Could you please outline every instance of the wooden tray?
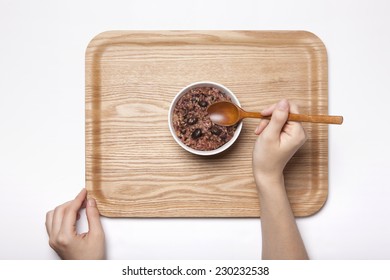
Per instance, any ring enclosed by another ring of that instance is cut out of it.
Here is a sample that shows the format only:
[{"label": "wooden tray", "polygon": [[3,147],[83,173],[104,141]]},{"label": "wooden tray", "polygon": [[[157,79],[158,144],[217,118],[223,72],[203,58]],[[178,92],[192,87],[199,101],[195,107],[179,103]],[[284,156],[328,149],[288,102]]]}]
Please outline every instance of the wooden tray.
[{"label": "wooden tray", "polygon": [[[246,110],[260,110],[282,98],[287,98],[299,104],[301,112],[313,114],[327,114],[328,106],[327,56],[325,47],[319,38],[311,33],[302,31],[158,31],[154,32],[122,31],[110,31],[98,35],[90,43],[86,52],[86,184],[89,194],[96,199],[101,214],[110,217],[258,217],[260,213],[257,193],[251,170],[252,149],[256,138],[253,132],[259,120],[245,120],[242,132],[237,142],[224,154],[214,157],[195,156],[182,149],[173,139],[168,128],[168,109],[173,98],[180,89],[194,81],[209,80],[223,84],[234,92]],[[328,189],[328,129],[326,125],[304,124],[309,139],[285,168],[285,180],[288,194],[295,216],[311,215],[320,209],[326,200]]]}]

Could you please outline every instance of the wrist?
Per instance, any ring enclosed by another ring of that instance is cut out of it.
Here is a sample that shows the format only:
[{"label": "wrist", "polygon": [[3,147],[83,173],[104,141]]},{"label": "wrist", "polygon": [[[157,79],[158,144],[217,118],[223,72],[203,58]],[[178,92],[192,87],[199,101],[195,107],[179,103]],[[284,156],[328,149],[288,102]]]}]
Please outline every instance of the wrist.
[{"label": "wrist", "polygon": [[285,192],[284,178],[283,173],[268,174],[256,173],[258,174],[254,174],[255,182],[256,185],[259,192],[259,194],[265,192],[276,192],[281,190]]}]

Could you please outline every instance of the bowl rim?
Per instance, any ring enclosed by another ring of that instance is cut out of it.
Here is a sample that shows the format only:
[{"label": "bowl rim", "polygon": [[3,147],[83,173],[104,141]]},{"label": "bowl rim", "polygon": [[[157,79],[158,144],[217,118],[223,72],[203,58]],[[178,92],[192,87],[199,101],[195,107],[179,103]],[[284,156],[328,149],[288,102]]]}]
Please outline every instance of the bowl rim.
[{"label": "bowl rim", "polygon": [[173,111],[180,97],[185,93],[191,89],[196,87],[209,86],[215,87],[221,90],[231,98],[233,103],[239,106],[241,106],[239,101],[235,94],[229,89],[225,86],[219,83],[210,81],[197,81],[199,82],[194,82],[188,85],[183,88],[176,94],[171,103],[168,113],[168,121],[169,129],[173,137],[178,144],[184,149],[189,152],[193,154],[204,156],[208,156],[215,155],[221,153],[231,147],[235,142],[239,136],[243,126],[243,122],[239,123],[233,136],[229,141],[220,147],[214,150],[206,151],[197,150],[190,147],[183,143],[176,134],[176,132],[173,127],[172,121]]}]

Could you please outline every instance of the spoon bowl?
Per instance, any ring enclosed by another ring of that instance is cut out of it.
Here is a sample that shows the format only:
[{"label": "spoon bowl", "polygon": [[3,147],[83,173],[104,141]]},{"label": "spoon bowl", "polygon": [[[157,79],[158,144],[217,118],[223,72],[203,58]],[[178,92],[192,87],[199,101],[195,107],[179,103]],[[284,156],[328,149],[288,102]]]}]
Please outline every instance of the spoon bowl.
[{"label": "spoon bowl", "polygon": [[[258,112],[248,112],[244,110],[238,106],[230,102],[222,101],[210,105],[207,110],[210,118],[213,123],[224,126],[230,126],[234,125],[240,121],[245,118],[259,118],[270,119],[270,116],[264,116]],[[342,124],[343,120],[342,116],[315,115],[297,114],[289,113],[288,121],[309,122],[313,123],[336,124]]]}]

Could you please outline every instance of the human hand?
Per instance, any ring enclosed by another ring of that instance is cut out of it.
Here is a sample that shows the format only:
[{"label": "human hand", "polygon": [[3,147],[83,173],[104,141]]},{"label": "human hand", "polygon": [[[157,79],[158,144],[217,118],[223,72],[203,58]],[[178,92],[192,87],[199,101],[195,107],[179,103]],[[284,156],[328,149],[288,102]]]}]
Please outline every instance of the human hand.
[{"label": "human hand", "polygon": [[[100,216],[95,200],[91,198],[86,200],[87,191],[84,188],[76,197],[75,199],[65,203],[48,212],[46,215],[46,227],[49,238],[49,244],[62,259],[87,259],[91,260],[104,259],[105,255],[105,238],[103,229],[100,220]],[[88,222],[89,231],[84,233],[78,234],[76,230],[76,221],[80,218],[79,211],[82,208],[86,208],[86,214]]]},{"label": "human hand", "polygon": [[304,143],[307,137],[304,129],[299,122],[287,121],[289,111],[292,113],[299,113],[296,105],[284,99],[278,103],[271,106],[261,112],[264,116],[268,116],[272,115],[271,120],[262,119],[255,131],[255,134],[259,135],[254,146],[252,163],[253,171],[257,186],[261,187],[261,182],[265,180],[270,181],[280,181],[283,177],[283,170],[290,159],[294,154]]}]

